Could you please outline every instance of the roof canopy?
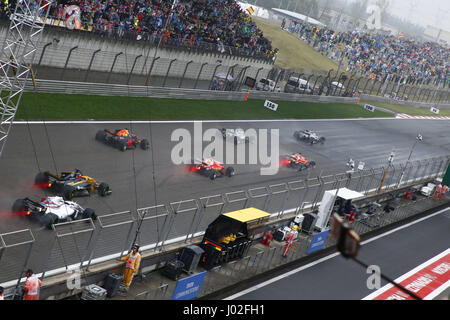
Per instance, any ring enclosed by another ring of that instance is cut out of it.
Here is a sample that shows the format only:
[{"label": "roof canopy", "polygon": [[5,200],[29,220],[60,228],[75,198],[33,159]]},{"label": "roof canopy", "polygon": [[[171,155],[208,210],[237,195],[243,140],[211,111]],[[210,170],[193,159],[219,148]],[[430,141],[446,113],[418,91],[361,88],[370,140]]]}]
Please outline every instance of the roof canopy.
[{"label": "roof canopy", "polygon": [[258,209],[251,207],[252,208],[248,208],[223,214],[223,215],[240,222],[245,223],[260,219],[266,217],[270,216],[270,214]]},{"label": "roof canopy", "polygon": [[276,8],[272,8],[272,10],[278,13],[280,13],[289,17],[293,19],[304,21],[306,21],[309,23],[319,26],[324,26],[326,25],[317,20],[299,13],[281,9]]},{"label": "roof canopy", "polygon": [[[342,199],[348,200],[357,198],[364,197],[364,195],[358,192],[345,188],[341,188],[339,189],[338,190],[337,197],[344,198]],[[336,189],[332,190],[325,191],[328,192],[334,194],[332,195],[336,194]]]}]

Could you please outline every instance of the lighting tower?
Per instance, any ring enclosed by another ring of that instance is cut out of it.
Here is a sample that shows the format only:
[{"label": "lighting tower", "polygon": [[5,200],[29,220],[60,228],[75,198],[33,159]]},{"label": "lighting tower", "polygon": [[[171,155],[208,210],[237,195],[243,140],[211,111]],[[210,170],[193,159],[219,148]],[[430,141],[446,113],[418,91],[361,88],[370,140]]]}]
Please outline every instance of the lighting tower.
[{"label": "lighting tower", "polygon": [[30,73],[34,58],[48,14],[48,12],[53,0],[17,0],[16,7],[10,17],[10,25],[6,35],[0,55],[0,158],[3,151],[19,105],[27,81]]}]

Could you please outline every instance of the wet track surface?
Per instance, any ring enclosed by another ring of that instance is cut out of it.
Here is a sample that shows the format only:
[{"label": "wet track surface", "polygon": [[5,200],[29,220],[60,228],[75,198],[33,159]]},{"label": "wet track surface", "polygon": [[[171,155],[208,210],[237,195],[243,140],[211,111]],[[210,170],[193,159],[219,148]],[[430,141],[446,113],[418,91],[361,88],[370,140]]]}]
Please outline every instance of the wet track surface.
[{"label": "wet track surface", "polygon": [[[231,128],[280,129],[280,155],[299,152],[317,163],[316,168],[301,172],[282,167],[276,175],[260,176],[260,165],[235,164],[236,175],[232,178],[224,177],[213,181],[187,170],[185,165],[174,165],[171,158],[171,150],[178,142],[171,141],[172,131],[183,128],[193,132],[194,123],[132,123],[110,124],[106,123],[50,124],[14,124],[0,162],[0,233],[30,228],[36,236],[40,247],[34,249],[31,260],[41,252],[47,254],[53,233],[26,219],[12,216],[10,210],[13,203],[17,198],[29,197],[37,200],[45,195],[44,191],[33,187],[34,176],[40,171],[58,172],[78,168],[85,174],[110,185],[113,194],[103,198],[96,195],[75,199],[81,206],[94,208],[97,214],[101,215],[140,208],[183,200],[196,199],[207,196],[271,185],[322,175],[342,173],[347,170],[346,163],[349,158],[365,162],[365,169],[385,166],[390,152],[395,148],[395,162],[406,162],[417,133],[421,133],[425,140],[416,145],[411,160],[450,155],[450,121],[420,120],[375,119],[371,120],[339,120],[251,122],[203,122],[203,131],[209,128]],[[140,137],[150,139],[150,149],[121,152],[94,139],[96,132],[102,129],[114,129],[126,127]],[[325,144],[311,145],[294,140],[293,132],[300,129],[313,129],[327,138]],[[189,216],[177,220],[170,236],[186,235]]]},{"label": "wet track surface", "polygon": [[[376,290],[370,290],[367,286],[369,274],[364,268],[353,261],[338,255],[306,269],[238,297],[239,300],[353,300],[362,299]],[[413,225],[409,226],[368,243],[362,245],[358,255],[358,259],[369,265],[375,265],[379,267],[382,273],[392,279],[396,279],[447,249],[450,238],[450,222],[449,218],[450,208],[442,213]],[[381,279],[381,287],[388,283],[383,279]]]}]

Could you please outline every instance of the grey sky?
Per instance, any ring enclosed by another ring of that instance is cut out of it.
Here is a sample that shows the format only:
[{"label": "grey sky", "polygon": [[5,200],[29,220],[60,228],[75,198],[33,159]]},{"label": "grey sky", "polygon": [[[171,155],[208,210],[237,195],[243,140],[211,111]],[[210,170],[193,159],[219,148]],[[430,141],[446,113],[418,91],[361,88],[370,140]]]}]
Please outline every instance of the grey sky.
[{"label": "grey sky", "polygon": [[[450,0],[390,0],[390,7],[388,8],[393,16],[394,15],[404,19],[410,20],[415,23],[425,27],[428,25],[443,29],[450,32]],[[370,2],[376,2],[375,0],[371,0]],[[359,0],[353,0],[354,2]]]}]

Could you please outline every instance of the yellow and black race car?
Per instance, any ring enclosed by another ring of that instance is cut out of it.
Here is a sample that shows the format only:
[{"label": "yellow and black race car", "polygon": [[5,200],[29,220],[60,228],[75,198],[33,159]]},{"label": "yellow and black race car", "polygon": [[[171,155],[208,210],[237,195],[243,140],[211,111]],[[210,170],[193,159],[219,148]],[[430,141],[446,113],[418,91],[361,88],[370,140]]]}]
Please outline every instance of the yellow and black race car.
[{"label": "yellow and black race car", "polygon": [[100,196],[106,196],[111,194],[112,192],[109,187],[109,185],[103,182],[99,183],[94,179],[88,176],[83,175],[81,171],[77,169],[70,171],[63,171],[59,176],[48,171],[38,173],[35,178],[35,186],[45,189],[48,189],[55,194],[60,195],[66,200],[71,200],[73,197],[88,196],[96,190]]}]

